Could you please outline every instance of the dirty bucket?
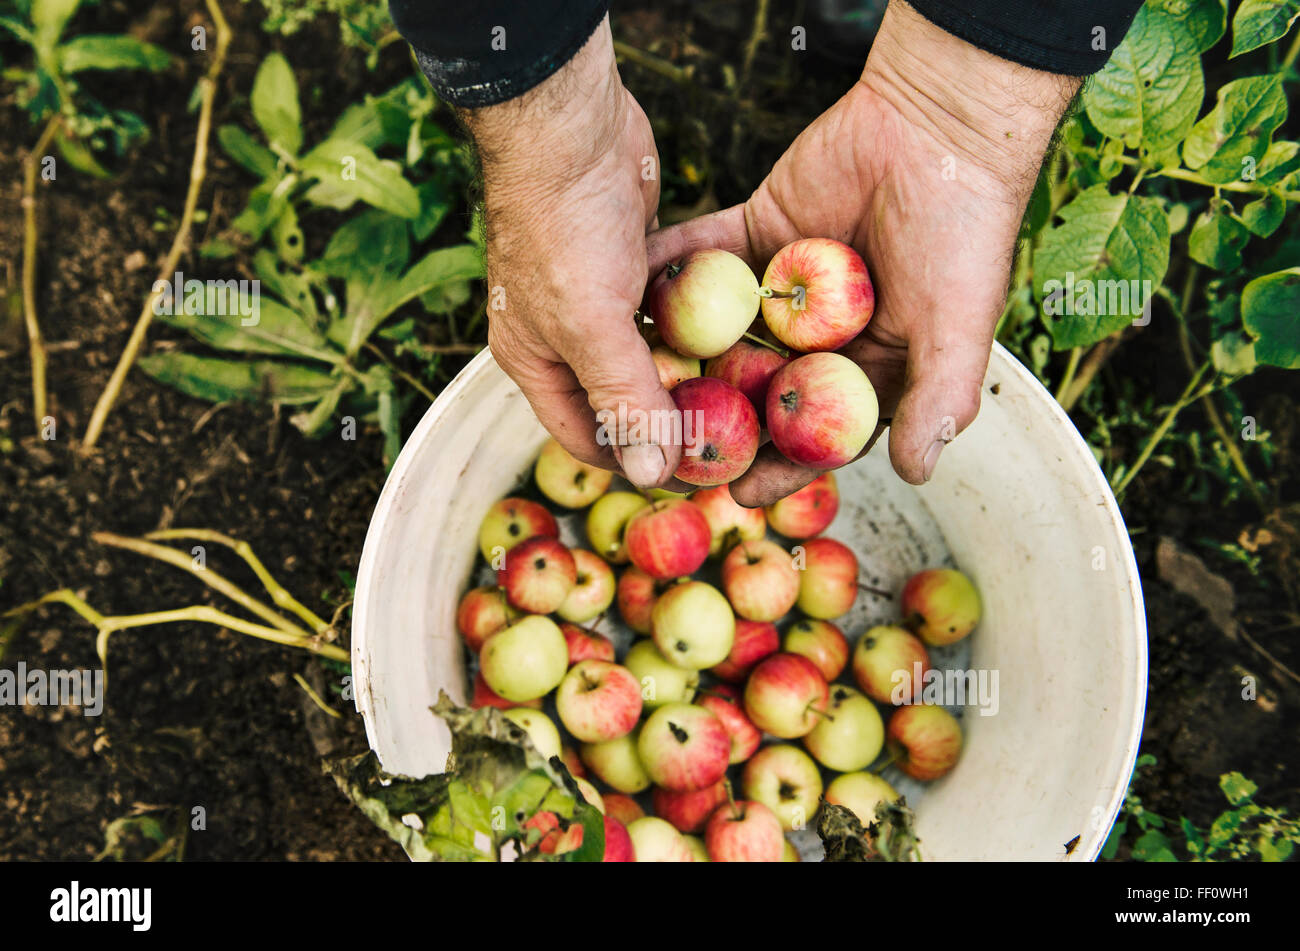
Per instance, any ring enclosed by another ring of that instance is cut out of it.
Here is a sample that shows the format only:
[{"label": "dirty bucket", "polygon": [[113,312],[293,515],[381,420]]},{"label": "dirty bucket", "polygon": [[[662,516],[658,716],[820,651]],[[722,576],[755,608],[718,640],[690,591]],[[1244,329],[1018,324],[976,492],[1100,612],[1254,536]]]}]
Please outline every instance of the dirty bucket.
[{"label": "dirty bucket", "polygon": [[[887,772],[914,807],[926,860],[1094,860],[1120,807],[1138,749],[1146,691],[1146,627],[1138,571],[1118,506],[1088,447],[1054,399],[1013,356],[995,345],[976,422],[947,448],[931,482],[919,489],[905,484],[890,470],[884,446],[838,473],[842,507],[828,534],[852,546],[861,560],[863,581],[895,593],[912,572],[953,563],[971,575],[983,597],[985,616],[970,639],[936,654],[935,666],[972,670],[996,688],[982,706],[948,707],[961,715],[965,741],[961,759],[949,775],[923,787]],[[489,506],[524,480],[546,435],[520,392],[485,351],[476,357],[428,410],[397,459],[376,507],[364,546],[355,592],[352,649],[356,706],[364,718],[369,743],[389,772],[417,776],[442,771],[450,744],[449,731],[428,710],[442,689],[460,703],[468,694],[462,645],[453,623],[458,599],[476,571],[478,524]],[[841,625],[852,640],[870,624],[897,619],[896,604],[864,595]],[[1064,845],[1077,836],[1080,841],[1068,857]]]}]

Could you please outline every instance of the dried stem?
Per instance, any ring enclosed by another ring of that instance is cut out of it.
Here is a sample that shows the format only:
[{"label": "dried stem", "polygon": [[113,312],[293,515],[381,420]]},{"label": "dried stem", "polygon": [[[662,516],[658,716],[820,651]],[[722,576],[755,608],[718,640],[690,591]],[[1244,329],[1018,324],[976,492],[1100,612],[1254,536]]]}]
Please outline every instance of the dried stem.
[{"label": "dried stem", "polygon": [[162,293],[161,288],[175,271],[181,255],[188,247],[191,229],[199,195],[206,173],[208,143],[218,78],[224,64],[231,33],[217,0],[206,0],[206,6],[215,24],[216,38],[213,59],[206,74],[200,78],[201,105],[188,189],[181,218],[168,253],[159,272],[159,276],[146,300],[116,367],[94,408],[84,439],[84,446],[89,449],[95,446],[128,374],[135,361],[152,321],[155,302]]},{"label": "dried stem", "polygon": [[36,431],[40,433],[47,411],[46,350],[39,323],[36,305],[36,281],[38,242],[38,226],[36,214],[36,190],[37,171],[45,152],[61,124],[61,118],[57,113],[49,120],[25,162],[22,203],[24,214],[24,248],[21,279],[24,318],[29,342],[33,397],[33,412]]}]

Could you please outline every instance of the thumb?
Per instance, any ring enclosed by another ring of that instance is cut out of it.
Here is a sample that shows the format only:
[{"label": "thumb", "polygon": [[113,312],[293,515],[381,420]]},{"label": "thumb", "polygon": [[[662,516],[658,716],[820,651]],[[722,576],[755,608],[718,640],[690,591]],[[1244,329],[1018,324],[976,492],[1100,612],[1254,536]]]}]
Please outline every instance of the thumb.
[{"label": "thumb", "polygon": [[906,373],[901,397],[891,422],[889,434],[889,454],[894,469],[905,481],[917,485],[930,481],[944,447],[973,421],[980,407],[982,386],[992,345],[991,334],[962,335],[972,329],[957,323],[909,341]]},{"label": "thumb", "polygon": [[557,350],[575,374],[598,418],[597,443],[611,446],[627,479],[643,489],[667,484],[676,470],[681,457],[682,430],[674,401],[663,386],[649,348],[631,319],[602,324],[599,333],[570,334]]}]

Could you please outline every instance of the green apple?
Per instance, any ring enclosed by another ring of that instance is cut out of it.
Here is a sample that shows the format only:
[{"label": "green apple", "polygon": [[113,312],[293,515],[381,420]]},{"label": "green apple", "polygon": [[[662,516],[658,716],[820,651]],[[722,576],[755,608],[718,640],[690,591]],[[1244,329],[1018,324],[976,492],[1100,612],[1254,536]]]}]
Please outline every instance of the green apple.
[{"label": "green apple", "polygon": [[652,640],[644,639],[634,644],[625,657],[623,665],[640,681],[644,709],[651,710],[668,703],[689,703],[694,697],[700,676],[696,670],[680,667],[667,660]]},{"label": "green apple", "polygon": [[615,596],[616,578],[609,564],[592,552],[575,548],[571,553],[575,563],[575,581],[556,613],[565,620],[580,624],[600,616],[612,605]]},{"label": "green apple", "polygon": [[560,755],[562,746],[559,732],[551,719],[541,711],[523,707],[504,710],[504,716],[524,729],[536,749],[547,759]]},{"label": "green apple", "polygon": [[823,765],[838,772],[850,772],[862,770],[873,762],[881,751],[884,741],[884,723],[874,704],[863,694],[852,688],[836,684],[831,686],[829,703],[825,712],[811,732],[804,737],[804,743],[810,753]]},{"label": "green apple", "polygon": [[783,829],[787,831],[809,827],[818,809],[823,787],[820,770],[811,757],[798,747],[787,744],[777,744],[764,747],[747,762],[742,773],[742,787],[746,798],[766,805],[777,817]]},{"label": "green apple", "polygon": [[612,472],[581,462],[568,453],[553,437],[545,443],[540,452],[534,468],[534,476],[539,489],[551,500],[562,506],[573,509],[586,507],[606,492],[612,480]]},{"label": "green apple", "polygon": [[498,695],[516,704],[542,697],[562,681],[568,669],[568,648],[564,636],[555,622],[542,615],[531,615],[490,637],[480,650],[481,671],[488,686]]},{"label": "green apple", "polygon": [[623,538],[626,524],[636,513],[650,504],[641,494],[630,492],[616,491],[607,493],[599,498],[588,511],[586,519],[586,532],[593,550],[611,563],[622,564],[629,560]]},{"label": "green apple", "polygon": [[579,790],[586,802],[593,806],[603,815],[606,813],[606,809],[603,798],[597,789],[589,780],[579,777],[575,777],[575,782]]},{"label": "green apple", "polygon": [[682,837],[694,857],[693,860],[697,862],[711,862],[704,840],[694,835],[682,834]]},{"label": "green apple", "polygon": [[689,581],[671,587],[660,596],[653,609],[651,617],[652,637],[663,656],[677,666],[694,670],[709,668],[727,659],[732,647],[735,631],[735,616],[725,596],[710,584],[698,581]]},{"label": "green apple", "polygon": [[620,793],[633,794],[643,791],[651,785],[651,780],[640,760],[637,745],[640,730],[635,730],[628,734],[605,742],[581,744],[579,752],[583,763],[603,782]]},{"label": "green apple", "polygon": [[839,776],[830,783],[825,794],[826,801],[849,809],[865,827],[875,822],[876,809],[879,803],[886,801],[893,802],[900,796],[889,783],[879,776],[869,772],[851,772]]},{"label": "green apple", "polygon": [[664,820],[656,817],[645,817],[634,821],[627,826],[627,831],[632,841],[637,862],[694,862],[693,853],[679,832],[670,824]]}]

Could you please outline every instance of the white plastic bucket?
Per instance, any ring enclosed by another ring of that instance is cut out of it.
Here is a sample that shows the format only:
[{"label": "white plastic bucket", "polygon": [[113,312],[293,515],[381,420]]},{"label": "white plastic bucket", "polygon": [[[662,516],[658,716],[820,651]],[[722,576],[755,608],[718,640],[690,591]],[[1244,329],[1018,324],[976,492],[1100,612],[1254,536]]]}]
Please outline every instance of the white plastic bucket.
[{"label": "white plastic bucket", "polygon": [[[985,617],[959,653],[960,665],[998,673],[998,711],[989,717],[968,706],[962,719],[966,745],[955,769],[916,799],[908,789],[926,860],[1049,860],[1066,858],[1065,842],[1081,837],[1069,860],[1095,859],[1118,812],[1136,756],[1143,719],[1147,670],[1145,618],[1138,573],[1120,511],[1090,451],[1059,405],[1015,358],[999,346],[993,349],[978,420],[947,448],[930,484],[914,489],[892,475],[884,447],[837,473],[843,506],[828,534],[850,543],[864,560],[863,579],[895,592],[912,571],[952,561],[972,576],[984,599]],[[485,351],[472,361],[429,409],[393,466],[371,521],[357,578],[352,638],[355,697],[372,747],[387,771],[418,777],[443,770],[450,734],[428,709],[443,688],[460,703],[467,697],[462,647],[454,625],[455,607],[475,567],[477,527],[488,507],[520,483],[546,436],[522,395]],[[862,598],[843,626],[851,638],[875,621],[888,621],[895,607]]]}]

